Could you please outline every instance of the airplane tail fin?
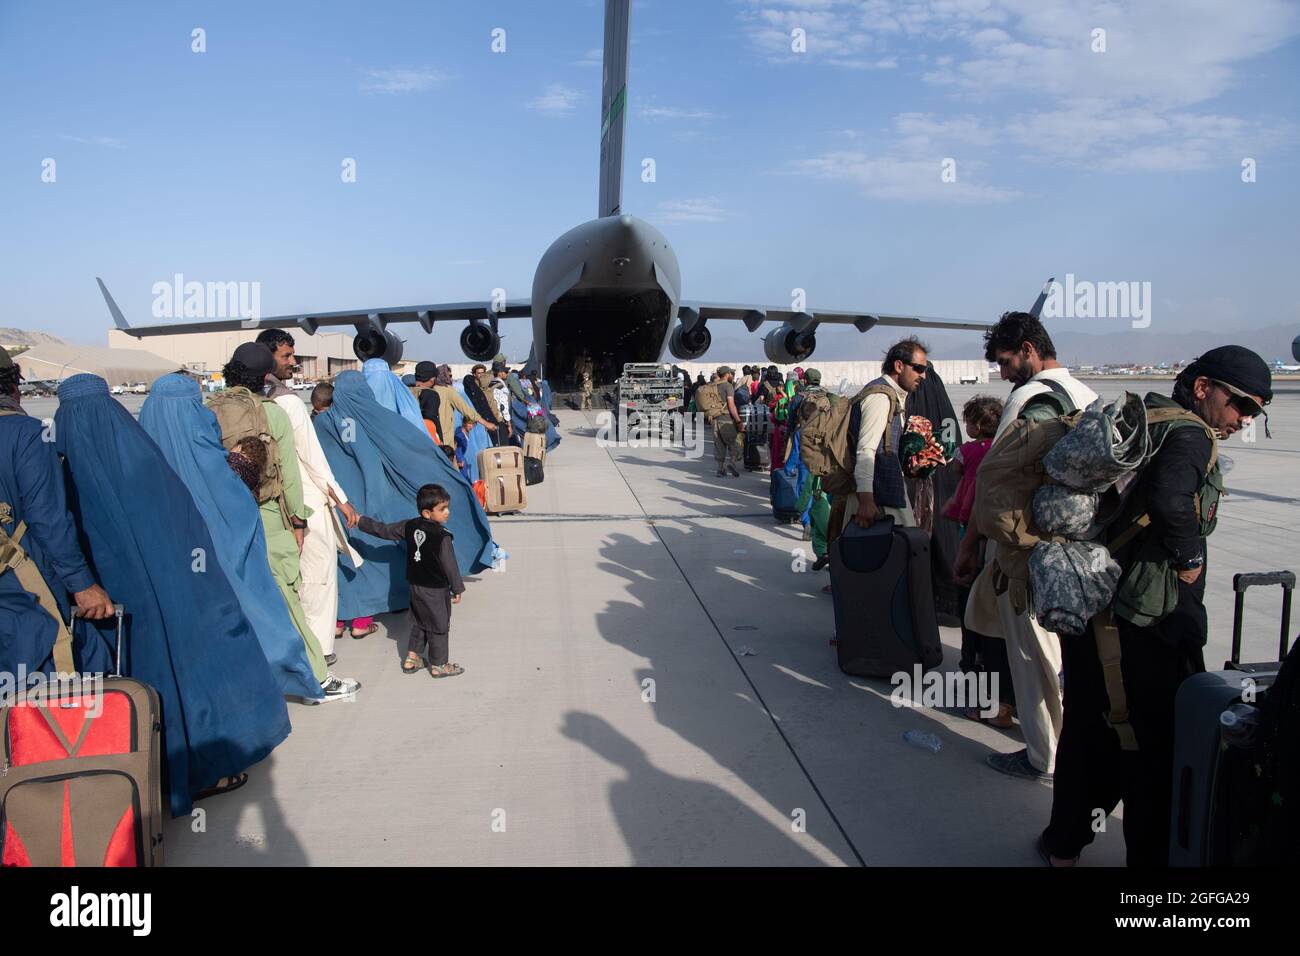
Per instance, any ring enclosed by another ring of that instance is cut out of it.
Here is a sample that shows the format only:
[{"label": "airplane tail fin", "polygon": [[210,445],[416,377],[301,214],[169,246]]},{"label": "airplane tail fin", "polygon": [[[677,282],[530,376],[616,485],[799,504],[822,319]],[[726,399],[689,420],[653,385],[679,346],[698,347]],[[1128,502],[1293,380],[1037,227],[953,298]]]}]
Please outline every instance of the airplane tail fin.
[{"label": "airplane tail fin", "polygon": [[1039,318],[1051,288],[1055,280],[1053,276],[1047,280],[1034,304],[1029,311],[1030,315]]},{"label": "airplane tail fin", "polygon": [[108,307],[116,327],[123,332],[131,333],[133,331],[117,304],[107,289],[105,284],[101,278],[97,277],[96,280]]},{"label": "airplane tail fin", "polygon": [[600,157],[599,217],[618,215],[621,211],[621,203],[624,131],[626,108],[630,15],[631,0],[606,0],[605,10],[602,95],[602,114]]}]

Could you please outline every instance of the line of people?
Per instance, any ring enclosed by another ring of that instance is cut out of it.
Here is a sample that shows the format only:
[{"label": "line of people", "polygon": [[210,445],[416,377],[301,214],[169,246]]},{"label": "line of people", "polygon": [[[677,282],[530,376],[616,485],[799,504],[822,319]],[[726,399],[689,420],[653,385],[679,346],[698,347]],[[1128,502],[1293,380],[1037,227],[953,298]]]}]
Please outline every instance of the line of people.
[{"label": "line of people", "polygon": [[[996,714],[966,713],[1002,728],[1020,727],[1025,748],[987,756],[990,768],[1013,777],[1054,784],[1052,815],[1036,846],[1049,866],[1072,865],[1095,837],[1096,810],[1109,814],[1122,799],[1129,865],[1167,866],[1170,825],[1175,695],[1184,678],[1204,670],[1206,540],[1215,527],[1222,484],[1215,446],[1263,414],[1273,395],[1268,365],[1252,351],[1232,344],[1211,350],[1179,372],[1170,395],[1144,395],[1152,451],[1099,537],[1118,566],[1114,600],[1089,620],[1085,635],[1058,635],[1038,621],[1045,601],[1011,570],[1010,557],[980,535],[972,519],[975,510],[992,506],[977,491],[981,461],[1017,423],[1046,422],[1096,404],[1099,396],[1059,363],[1051,338],[1037,317],[1015,311],[1002,316],[985,336],[985,356],[1013,387],[1005,401],[984,394],[965,403],[961,414],[966,437],[944,466],[923,479],[911,473],[900,447],[913,416],[925,417],[939,431],[955,430],[956,415],[922,343],[913,336],[894,344],[885,355],[880,378],[868,384],[847,420],[848,488],[827,497],[799,455],[803,416],[794,415],[789,436],[778,436],[768,417],[774,401],[782,401],[779,376],[746,368],[738,386],[731,367],[695,383],[696,405],[713,426],[718,474],[738,475],[745,435],[781,443],[771,462],[798,480],[800,517],[814,543],[817,570],[826,567],[830,543],[851,522],[866,528],[887,517],[898,526],[923,528],[931,534],[934,601],[941,620],[962,626],[961,670],[997,672],[1000,697]],[[816,400],[815,370],[806,371],[787,400],[791,409]],[[1094,636],[1109,628],[1118,635],[1112,646]],[[1118,658],[1123,687],[1106,674]],[[747,401],[749,395],[763,395],[763,405]]]},{"label": "line of people", "polygon": [[[355,638],[368,635],[373,615],[413,608],[412,649],[436,678],[462,672],[447,659],[450,605],[464,588],[461,578],[490,567],[503,556],[467,476],[439,449],[424,421],[404,418],[397,406],[417,401],[387,366],[344,372],[312,393],[313,412],[285,385],[295,364],[291,335],[271,329],[237,348],[223,369],[226,388],[204,400],[196,380],[181,372],[157,380],[136,421],[111,395],[103,378],[81,373],[62,382],[54,421],[42,423],[25,415],[18,395],[19,372],[0,350],[0,480],[0,542],[5,560],[0,580],[0,669],[12,675],[112,672],[114,601],[125,608],[121,672],[155,687],[162,700],[165,786],[173,816],[188,813],[194,800],[243,786],[247,768],[267,756],[291,732],[286,700],[315,703],[353,699],[360,683],[332,672],[347,623]],[[70,660],[56,659],[57,640],[74,605],[90,623],[73,629]],[[419,563],[422,542],[438,560]],[[446,595],[418,595],[441,584]]]}]

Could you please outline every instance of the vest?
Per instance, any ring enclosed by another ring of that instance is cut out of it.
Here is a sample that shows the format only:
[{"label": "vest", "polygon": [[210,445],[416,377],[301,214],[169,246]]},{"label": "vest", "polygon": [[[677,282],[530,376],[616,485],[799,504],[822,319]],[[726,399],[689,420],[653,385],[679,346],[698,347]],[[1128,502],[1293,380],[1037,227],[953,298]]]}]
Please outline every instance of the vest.
[{"label": "vest", "polygon": [[440,560],[440,553],[443,537],[451,538],[451,534],[440,524],[420,517],[407,521],[404,532],[407,555],[406,568],[408,583],[412,586],[434,589],[447,588],[451,585]]},{"label": "vest", "polygon": [[[876,449],[872,491],[876,503],[878,507],[905,508],[909,506],[905,481],[898,452],[903,430],[901,416],[891,414]],[[857,423],[849,425],[852,438],[852,447],[856,448]],[[859,403],[853,410],[853,415],[860,420],[861,411]],[[901,408],[903,399],[898,401]]]}]

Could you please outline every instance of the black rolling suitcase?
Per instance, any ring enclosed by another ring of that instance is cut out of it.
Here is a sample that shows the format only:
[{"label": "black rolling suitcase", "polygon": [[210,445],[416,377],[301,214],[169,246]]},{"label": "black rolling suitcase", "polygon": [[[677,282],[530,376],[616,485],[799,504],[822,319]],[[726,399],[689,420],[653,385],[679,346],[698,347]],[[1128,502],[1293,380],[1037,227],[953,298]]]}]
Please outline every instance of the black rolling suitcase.
[{"label": "black rolling suitcase", "polygon": [[765,442],[752,442],[746,441],[744,448],[744,463],[747,470],[754,471],[767,471],[770,466],[770,446]]},{"label": "black rolling suitcase", "polygon": [[865,530],[852,523],[830,544],[830,564],[838,662],[843,672],[858,676],[888,677],[899,671],[910,672],[917,662],[927,669],[942,663],[942,649],[931,590],[931,562],[929,534],[918,528],[896,528],[892,518],[884,518]]},{"label": "black rolling suitcase", "polygon": [[[1231,657],[1222,670],[1193,675],[1183,682],[1176,695],[1170,866],[1220,866],[1248,864],[1258,855],[1259,820],[1254,820],[1259,782],[1255,770],[1254,740],[1260,707],[1276,679],[1289,645],[1290,609],[1296,578],[1293,571],[1236,574],[1234,578],[1235,604]],[[1277,661],[1258,663],[1241,662],[1242,625],[1245,593],[1250,587],[1280,585],[1283,590],[1280,645]]]}]

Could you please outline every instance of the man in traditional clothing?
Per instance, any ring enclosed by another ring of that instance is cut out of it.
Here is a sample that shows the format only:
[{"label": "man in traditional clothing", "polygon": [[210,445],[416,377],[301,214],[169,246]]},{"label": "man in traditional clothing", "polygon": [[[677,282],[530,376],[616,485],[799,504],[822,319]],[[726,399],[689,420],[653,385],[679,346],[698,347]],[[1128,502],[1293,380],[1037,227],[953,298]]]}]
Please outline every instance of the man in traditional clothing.
[{"label": "man in traditional clothing", "polygon": [[882,363],[882,376],[868,384],[874,390],[859,401],[860,419],[854,463],[854,492],[845,495],[844,527],[852,520],[862,527],[868,527],[884,517],[893,517],[897,527],[915,527],[917,522],[908,500],[903,468],[899,456],[901,438],[906,426],[905,404],[909,395],[917,389],[928,371],[927,348],[913,336],[891,346]]},{"label": "man in traditional clothing", "polygon": [[[279,462],[279,488],[276,494],[258,502],[267,542],[269,564],[304,643],[315,675],[321,684],[324,702],[352,698],[361,685],[356,680],[339,678],[329,672],[320,643],[306,616],[301,601],[302,573],[300,555],[305,542],[311,509],[304,503],[302,482],[292,424],[283,408],[263,395],[266,377],[274,370],[274,358],[266,346],[255,341],[239,346],[223,370],[227,393],[255,399],[264,413],[269,437],[277,445]],[[206,401],[223,425],[222,444],[229,450],[241,439],[229,433],[221,409],[230,396],[219,393]]]},{"label": "man in traditional clothing", "polygon": [[0,563],[0,670],[16,676],[22,668],[29,673],[80,670],[84,672],[111,671],[111,660],[101,639],[87,640],[84,635],[69,643],[66,628],[69,595],[86,618],[97,620],[113,616],[113,601],[95,581],[80,548],[75,524],[68,510],[62,469],[47,425],[26,415],[19,401],[20,372],[6,351],[0,348]]},{"label": "man in traditional clothing", "polygon": [[501,445],[509,437],[509,423],[508,406],[504,412],[495,400],[488,394],[491,378],[484,365],[478,364],[472,367],[470,375],[465,376],[462,383],[465,395],[485,422],[493,422],[497,428],[491,432],[491,445]]},{"label": "man in traditional clothing", "polygon": [[256,339],[271,350],[275,365],[266,382],[266,395],[284,411],[291,425],[299,470],[302,478],[304,504],[310,512],[300,555],[301,574],[300,599],[308,624],[319,643],[327,666],[336,663],[335,642],[337,637],[338,585],[337,563],[340,552],[357,565],[363,559],[348,545],[347,536],[334,511],[337,505],[348,528],[355,528],[360,518],[331,471],[304,403],[299,396],[283,384],[291,377],[296,361],[294,338],[282,330],[265,330]]},{"label": "man in traditional clothing", "polygon": [[439,366],[429,360],[417,363],[415,375],[421,413],[425,417],[436,422],[440,439],[444,447],[455,447],[455,416],[458,411],[463,417],[462,421],[474,424],[482,423],[488,431],[495,432],[497,428],[495,421],[483,419],[469,402],[453,387],[450,366],[446,365]]}]

